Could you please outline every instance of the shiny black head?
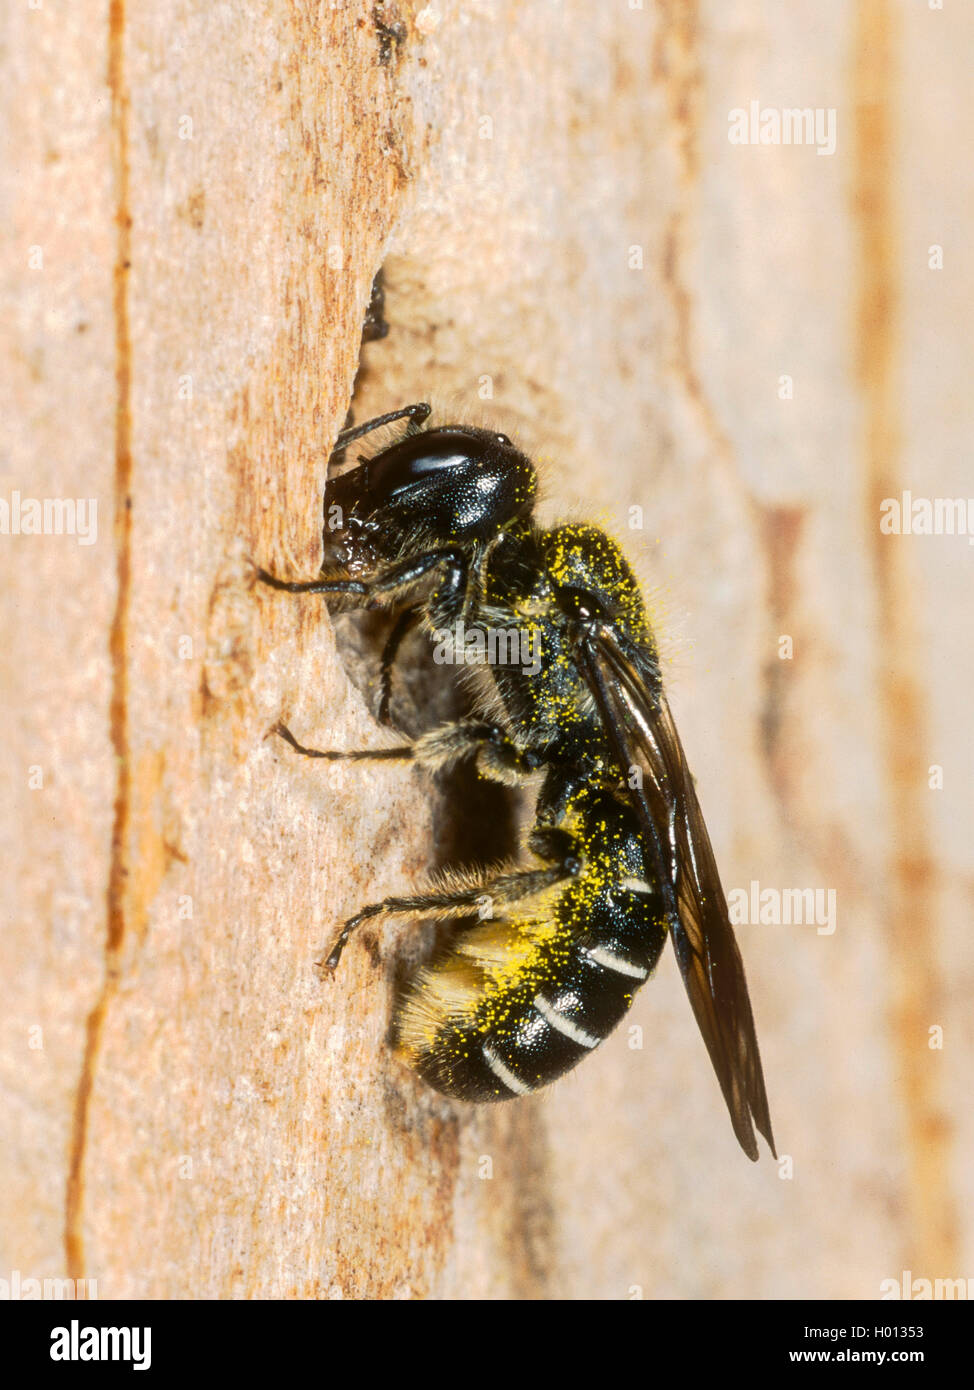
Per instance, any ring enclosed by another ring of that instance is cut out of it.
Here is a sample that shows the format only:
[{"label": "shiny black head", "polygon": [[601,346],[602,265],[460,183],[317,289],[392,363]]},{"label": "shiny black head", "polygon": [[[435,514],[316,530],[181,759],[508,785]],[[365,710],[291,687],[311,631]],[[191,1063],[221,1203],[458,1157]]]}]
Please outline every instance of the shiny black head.
[{"label": "shiny black head", "polygon": [[371,563],[398,555],[407,539],[469,543],[487,541],[512,520],[530,515],[536,498],[536,475],[531,461],[503,434],[468,426],[445,426],[408,435],[375,456],[327,483],[324,501],[324,564]]}]

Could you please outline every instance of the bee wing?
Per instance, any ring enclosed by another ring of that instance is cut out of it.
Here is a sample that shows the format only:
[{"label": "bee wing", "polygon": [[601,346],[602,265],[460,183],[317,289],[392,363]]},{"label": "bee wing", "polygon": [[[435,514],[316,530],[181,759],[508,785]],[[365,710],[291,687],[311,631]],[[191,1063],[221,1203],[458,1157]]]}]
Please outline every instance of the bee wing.
[{"label": "bee wing", "polygon": [[681,974],[741,1146],[753,1161],[759,1157],[754,1125],[775,1151],[762,1067],[742,960],[732,929],[711,843],[679,736],[652,666],[636,647],[624,649],[612,629],[605,627],[586,644],[581,665],[622,770],[639,769],[641,786],[628,788],[646,838],[646,844],[671,908],[673,942]]}]

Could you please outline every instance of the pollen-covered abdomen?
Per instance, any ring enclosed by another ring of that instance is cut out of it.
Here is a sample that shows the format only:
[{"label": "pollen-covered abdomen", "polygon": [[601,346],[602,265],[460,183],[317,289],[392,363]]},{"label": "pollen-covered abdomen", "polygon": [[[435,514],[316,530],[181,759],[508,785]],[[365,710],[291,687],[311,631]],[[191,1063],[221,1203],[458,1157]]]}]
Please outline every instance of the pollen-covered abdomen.
[{"label": "pollen-covered abdomen", "polygon": [[473,1102],[499,1101],[534,1091],[562,1076],[604,1040],[626,1014],[636,989],[651,975],[665,941],[661,900],[645,881],[624,878],[608,887],[597,868],[550,895],[538,915],[482,923],[460,932],[451,950],[418,977],[399,1012],[397,1024],[399,1054],[429,1084],[444,1094]]}]

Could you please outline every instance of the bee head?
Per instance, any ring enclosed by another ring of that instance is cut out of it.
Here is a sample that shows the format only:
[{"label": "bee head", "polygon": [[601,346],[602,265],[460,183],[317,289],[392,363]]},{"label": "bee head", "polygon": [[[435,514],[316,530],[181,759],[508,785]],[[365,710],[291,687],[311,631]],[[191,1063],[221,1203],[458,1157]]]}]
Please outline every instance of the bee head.
[{"label": "bee head", "polygon": [[531,461],[502,434],[476,427],[448,426],[411,434],[327,483],[324,500],[324,563],[364,567],[398,555],[405,539],[420,533],[435,543],[487,541],[512,520],[530,515],[536,497],[536,475]]}]

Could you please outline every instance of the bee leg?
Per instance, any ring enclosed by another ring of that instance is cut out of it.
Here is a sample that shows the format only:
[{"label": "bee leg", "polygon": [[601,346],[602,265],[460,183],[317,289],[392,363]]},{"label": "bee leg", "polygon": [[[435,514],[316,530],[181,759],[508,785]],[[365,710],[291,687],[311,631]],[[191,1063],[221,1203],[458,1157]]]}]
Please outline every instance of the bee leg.
[{"label": "bee leg", "polygon": [[391,748],[358,750],[321,750],[308,747],[300,743],[285,725],[279,723],[270,731],[275,733],[291,746],[297,753],[307,757],[332,761],[349,760],[412,760],[415,756],[414,744],[405,744]]},{"label": "bee leg", "polygon": [[258,580],[273,588],[295,594],[341,594],[359,598],[362,606],[369,607],[390,603],[435,569],[442,567],[444,571],[443,580],[450,594],[462,594],[465,588],[467,569],[467,558],[455,547],[443,547],[394,563],[365,578],[357,579],[339,577],[319,578],[308,581],[294,581],[282,580],[260,567],[256,571]]},{"label": "bee leg", "polygon": [[388,748],[357,750],[321,750],[302,745],[284,724],[278,723],[272,730],[301,755],[330,761],[353,760],[417,761],[432,771],[451,766],[465,757],[474,756],[484,775],[493,780],[514,786],[542,765],[542,755],[534,750],[519,746],[500,726],[476,720],[465,720],[443,725],[411,742]]},{"label": "bee leg", "polygon": [[380,671],[380,697],[377,716],[378,723],[385,725],[389,723],[389,707],[391,698],[392,676],[392,668],[404,639],[416,623],[421,612],[420,605],[411,605],[401,612],[391,630],[385,643],[381,658]]},{"label": "bee leg", "polygon": [[328,953],[319,957],[315,964],[322,976],[336,969],[345,946],[352,932],[364,922],[378,917],[401,916],[417,918],[446,918],[469,915],[471,909],[483,906],[485,900],[489,901],[492,917],[494,905],[507,906],[537,895],[576,875],[580,870],[582,860],[573,852],[568,852],[541,868],[518,870],[506,873],[486,873],[472,880],[468,875],[460,876],[448,891],[387,898],[367,907],[345,922]]},{"label": "bee leg", "polygon": [[259,581],[275,589],[292,593],[319,593],[346,594],[363,597],[367,592],[367,585],[362,581],[339,579],[304,581],[284,581],[258,566],[256,572]]},{"label": "bee leg", "polygon": [[443,725],[421,736],[415,743],[417,760],[432,769],[451,766],[465,757],[474,756],[479,770],[490,780],[514,786],[543,765],[543,754],[537,750],[518,744],[501,725],[477,719],[466,719]]}]

